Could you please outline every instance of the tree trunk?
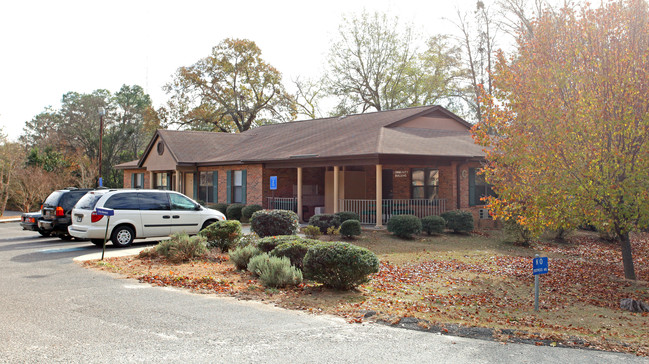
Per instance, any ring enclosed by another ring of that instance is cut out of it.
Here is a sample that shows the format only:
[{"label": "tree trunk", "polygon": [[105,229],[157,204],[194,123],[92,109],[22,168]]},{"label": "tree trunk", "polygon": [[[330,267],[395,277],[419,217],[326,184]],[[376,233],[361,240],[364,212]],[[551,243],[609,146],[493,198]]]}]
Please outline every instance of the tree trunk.
[{"label": "tree trunk", "polygon": [[623,234],[619,234],[622,253],[625,279],[636,280],[636,277],[634,269],[633,258],[629,234],[628,232]]}]

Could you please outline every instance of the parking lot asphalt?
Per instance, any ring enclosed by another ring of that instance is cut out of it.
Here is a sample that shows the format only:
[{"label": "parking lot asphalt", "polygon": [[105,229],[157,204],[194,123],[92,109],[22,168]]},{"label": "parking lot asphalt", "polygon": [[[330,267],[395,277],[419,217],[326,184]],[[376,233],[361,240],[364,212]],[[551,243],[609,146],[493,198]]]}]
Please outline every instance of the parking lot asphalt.
[{"label": "parking lot asphalt", "polygon": [[[150,363],[252,363],[317,363],[328,362],[355,363],[532,363],[544,362],[563,363],[647,363],[647,359],[628,355],[588,350],[542,347],[520,344],[506,344],[406,330],[375,324],[349,324],[340,318],[281,309],[260,302],[242,301],[227,297],[195,294],[176,289],[155,287],[106,273],[84,269],[74,259],[101,251],[89,242],[42,238],[35,232],[21,231],[17,223],[0,224],[0,313],[0,363]],[[135,243],[134,248],[139,249],[151,243]],[[108,247],[110,252],[119,250]]]}]

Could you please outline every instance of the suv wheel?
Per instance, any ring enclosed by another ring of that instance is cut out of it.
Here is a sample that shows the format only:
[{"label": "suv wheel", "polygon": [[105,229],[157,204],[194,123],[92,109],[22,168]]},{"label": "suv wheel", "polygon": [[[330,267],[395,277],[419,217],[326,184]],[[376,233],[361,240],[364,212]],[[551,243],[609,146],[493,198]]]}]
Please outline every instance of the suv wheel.
[{"label": "suv wheel", "polygon": [[114,229],[111,235],[111,240],[114,246],[119,247],[126,247],[131,245],[134,239],[135,235],[134,231],[131,227],[127,226],[119,226]]}]

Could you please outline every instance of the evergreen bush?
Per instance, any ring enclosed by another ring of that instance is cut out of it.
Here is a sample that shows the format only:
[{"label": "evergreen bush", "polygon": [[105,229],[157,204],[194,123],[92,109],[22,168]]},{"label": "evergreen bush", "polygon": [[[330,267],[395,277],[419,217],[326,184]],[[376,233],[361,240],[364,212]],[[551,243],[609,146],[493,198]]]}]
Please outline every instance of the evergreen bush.
[{"label": "evergreen bush", "polygon": [[260,205],[254,204],[253,205],[249,205],[245,206],[242,210],[242,217],[245,221],[249,221],[254,213],[255,212],[262,210],[264,208]]},{"label": "evergreen bush", "polygon": [[361,225],[359,221],[355,219],[351,219],[343,222],[340,227],[340,234],[347,238],[352,238],[356,236],[360,236],[362,232],[361,229]]},{"label": "evergreen bush", "polygon": [[272,250],[270,254],[274,256],[281,257],[287,257],[290,261],[292,265],[298,268],[302,269],[303,265],[303,260],[309,248],[320,242],[316,240],[307,239],[296,237],[296,239],[278,245]]},{"label": "evergreen bush", "polygon": [[281,235],[277,236],[269,236],[259,239],[256,244],[259,249],[263,252],[268,253],[274,249],[281,244],[297,240],[301,238],[296,235]]},{"label": "evergreen bush", "polygon": [[304,233],[307,238],[313,239],[317,239],[320,237],[321,233],[320,229],[315,226],[309,225],[303,228],[302,229],[303,234]]},{"label": "evergreen bush", "polygon": [[341,211],[343,212],[339,212],[335,213],[336,217],[337,215],[341,224],[348,220],[360,220],[360,219],[359,215],[355,212],[345,211]]},{"label": "evergreen bush", "polygon": [[222,252],[226,252],[236,246],[242,235],[241,224],[239,221],[233,220],[221,220],[223,221],[218,221],[210,225],[198,234],[202,236],[207,240],[209,246],[220,248]]},{"label": "evergreen bush", "polygon": [[170,239],[161,242],[155,247],[155,251],[158,255],[163,257],[173,263],[179,263],[203,257],[207,254],[208,250],[205,237],[197,236],[190,237],[185,233],[176,233],[171,235]]},{"label": "evergreen bush", "polygon": [[237,203],[228,206],[226,210],[226,216],[228,220],[238,220],[240,221],[242,217],[242,210],[245,206],[245,205]]},{"label": "evergreen bush", "polygon": [[251,218],[251,230],[255,232],[261,238],[269,236],[288,235],[296,235],[299,227],[299,220],[297,214],[292,211],[286,210],[261,210],[254,213]]},{"label": "evergreen bush", "polygon": [[474,230],[474,222],[472,213],[468,211],[458,210],[453,210],[442,213],[441,216],[446,222],[446,228],[452,230],[456,233],[468,233]]},{"label": "evergreen bush", "polygon": [[312,216],[309,220],[309,225],[315,226],[319,228],[322,234],[326,234],[329,227],[339,228],[340,224],[340,220],[338,216],[334,214],[318,214]]},{"label": "evergreen bush", "polygon": [[431,216],[426,216],[421,219],[422,225],[422,230],[429,235],[436,234],[442,234],[446,226],[446,221],[441,216],[433,215]]},{"label": "evergreen bush", "polygon": [[387,230],[392,233],[396,236],[403,238],[412,238],[413,235],[420,234],[422,230],[422,221],[417,217],[413,215],[395,215],[397,216],[392,216],[388,222]]},{"label": "evergreen bush", "polygon": [[209,206],[211,206],[210,208],[217,210],[224,214],[227,218],[227,209],[229,205],[226,203],[216,203]]},{"label": "evergreen bush", "polygon": [[377,273],[379,269],[379,261],[375,254],[365,248],[359,247],[352,244],[341,242],[321,242],[309,248],[303,260],[304,273],[308,278],[334,289],[347,290],[369,281],[369,275],[373,273]]}]

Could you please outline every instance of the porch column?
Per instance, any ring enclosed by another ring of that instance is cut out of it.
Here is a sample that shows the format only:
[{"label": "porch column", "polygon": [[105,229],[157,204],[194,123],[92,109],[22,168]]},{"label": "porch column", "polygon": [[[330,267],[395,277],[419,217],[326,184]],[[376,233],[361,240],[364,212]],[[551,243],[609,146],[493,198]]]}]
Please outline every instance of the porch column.
[{"label": "porch column", "polygon": [[175,191],[180,192],[181,192],[180,185],[180,171],[176,170],[175,173]]},{"label": "porch column", "polygon": [[376,168],[376,225],[377,229],[382,227],[382,165],[377,163]]},{"label": "porch column", "polygon": [[333,167],[334,189],[333,193],[334,199],[333,205],[334,213],[340,212],[339,211],[339,169],[338,165]]},{"label": "porch column", "polygon": [[154,174],[151,170],[151,172],[149,172],[150,178],[150,183],[149,188],[152,189],[154,188]]},{"label": "porch column", "polygon": [[303,188],[303,178],[302,167],[298,167],[297,170],[297,214],[300,222],[304,221],[303,220],[303,202],[302,198],[303,194],[302,190]]}]

